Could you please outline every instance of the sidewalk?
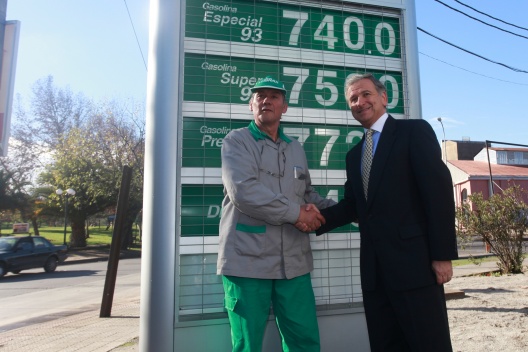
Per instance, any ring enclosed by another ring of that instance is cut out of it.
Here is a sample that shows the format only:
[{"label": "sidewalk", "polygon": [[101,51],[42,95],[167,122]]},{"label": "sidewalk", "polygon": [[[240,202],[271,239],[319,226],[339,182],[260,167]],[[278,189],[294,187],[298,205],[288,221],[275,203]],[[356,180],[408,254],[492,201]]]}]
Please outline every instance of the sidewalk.
[{"label": "sidewalk", "polygon": [[[99,309],[43,322],[0,333],[0,352],[46,352],[50,351],[106,352],[110,351],[119,352],[139,351],[138,343],[140,301],[138,297],[130,301],[114,301],[112,305],[111,318],[99,318]],[[101,261],[108,261],[109,253],[109,247],[95,247],[87,249],[70,251],[67,260],[61,265],[65,265]],[[120,259],[135,258],[140,257],[140,251],[120,251]]]},{"label": "sidewalk", "polygon": [[[72,315],[68,317],[35,324],[28,326],[0,333],[0,352],[32,352],[36,351],[45,352],[51,351],[56,352],[62,351],[97,352],[123,352],[140,351],[138,346],[140,301],[139,297],[129,302],[113,302],[111,318],[99,318],[99,310]],[[454,276],[459,277],[489,273],[497,270],[496,262],[484,262],[480,265],[472,264],[454,267]],[[76,262],[83,262],[103,260],[107,260],[108,256],[99,250],[87,251],[72,253],[65,264]],[[446,299],[462,298],[465,294],[461,291],[446,290]],[[121,253],[121,258],[131,254]],[[528,265],[528,259],[524,262]]]}]

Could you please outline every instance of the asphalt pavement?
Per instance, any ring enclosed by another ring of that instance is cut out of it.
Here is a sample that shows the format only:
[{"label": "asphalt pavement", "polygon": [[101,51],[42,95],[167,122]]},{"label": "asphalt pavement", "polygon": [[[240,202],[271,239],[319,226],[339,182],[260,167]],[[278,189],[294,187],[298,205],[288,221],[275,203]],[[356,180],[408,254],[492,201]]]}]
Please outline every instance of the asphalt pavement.
[{"label": "asphalt pavement", "polygon": [[[124,301],[114,300],[110,318],[99,318],[100,310],[89,311],[14,329],[0,333],[0,352],[33,352],[37,351],[44,352],[50,351],[57,352],[61,351],[98,352],[122,352],[139,351],[139,327],[140,297]],[[65,264],[99,261],[108,261],[108,249],[95,248],[80,251],[71,251],[70,255]],[[454,267],[454,277],[485,274],[499,270],[495,262],[484,262],[479,265],[472,264]],[[472,251],[460,251],[460,257],[471,255],[476,257],[490,255],[477,248]],[[464,298],[464,292],[455,290],[446,290],[446,299]],[[141,254],[136,251],[121,252],[121,259],[136,257]]]}]

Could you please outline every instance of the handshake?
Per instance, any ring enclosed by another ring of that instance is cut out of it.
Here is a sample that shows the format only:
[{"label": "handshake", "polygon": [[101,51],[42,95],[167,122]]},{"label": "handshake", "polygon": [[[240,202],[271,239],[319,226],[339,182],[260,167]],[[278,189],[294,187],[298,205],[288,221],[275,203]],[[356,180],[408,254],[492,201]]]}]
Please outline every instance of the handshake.
[{"label": "handshake", "polygon": [[318,208],[313,204],[306,204],[302,205],[301,204],[299,217],[295,225],[298,229],[304,232],[309,232],[317,230],[320,226],[326,223],[325,217],[321,215]]}]

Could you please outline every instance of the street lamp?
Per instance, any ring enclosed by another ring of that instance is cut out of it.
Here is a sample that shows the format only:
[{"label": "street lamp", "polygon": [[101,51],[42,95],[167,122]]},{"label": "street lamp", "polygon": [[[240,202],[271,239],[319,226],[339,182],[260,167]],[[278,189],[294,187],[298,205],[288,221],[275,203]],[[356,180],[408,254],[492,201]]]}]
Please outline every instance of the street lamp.
[{"label": "street lamp", "polygon": [[68,196],[74,196],[76,192],[72,189],[70,188],[65,191],[65,192],[61,189],[60,188],[56,190],[56,194],[60,196],[64,194],[64,199],[65,197],[64,204],[65,209],[64,216],[64,233],[63,244],[66,245],[67,221],[67,216],[68,200]]},{"label": "street lamp", "polygon": [[441,117],[438,117],[437,119],[440,123],[442,127],[443,133],[443,140],[444,144],[443,148],[444,160],[446,161],[443,161],[447,164],[446,146],[446,142],[444,126]]}]

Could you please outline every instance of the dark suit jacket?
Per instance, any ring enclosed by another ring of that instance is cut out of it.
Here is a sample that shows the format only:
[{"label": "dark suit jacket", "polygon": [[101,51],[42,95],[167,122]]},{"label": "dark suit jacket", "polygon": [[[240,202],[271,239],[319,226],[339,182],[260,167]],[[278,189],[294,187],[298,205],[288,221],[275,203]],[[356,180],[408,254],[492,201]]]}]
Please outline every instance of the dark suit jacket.
[{"label": "dark suit jacket", "polygon": [[389,115],[378,142],[371,169],[368,190],[368,203],[364,196],[360,167],[363,141],[350,150],[346,157],[346,171],[347,175],[344,198],[337,205],[321,210],[327,222],[317,231],[318,235],[354,221],[359,222],[361,240],[360,259],[362,290],[372,290],[375,286],[377,272],[382,274],[382,279],[388,289],[397,290],[406,290],[436,283],[436,278],[431,267],[432,260],[450,260],[458,258],[455,230],[455,211],[451,176],[441,157],[441,151],[435,134],[428,122],[421,120],[396,120]]}]

